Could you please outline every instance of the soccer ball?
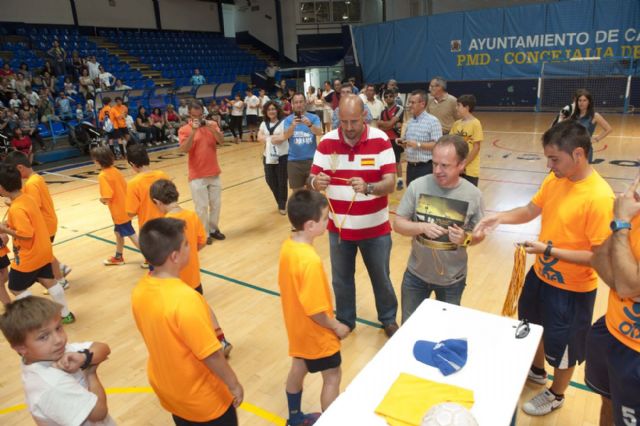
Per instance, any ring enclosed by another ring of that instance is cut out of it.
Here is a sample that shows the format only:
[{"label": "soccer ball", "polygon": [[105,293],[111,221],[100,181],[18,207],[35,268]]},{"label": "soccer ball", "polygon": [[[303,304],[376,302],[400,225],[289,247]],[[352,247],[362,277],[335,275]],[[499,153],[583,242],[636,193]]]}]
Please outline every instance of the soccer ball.
[{"label": "soccer ball", "polygon": [[426,414],[422,421],[421,426],[478,426],[478,423],[469,410],[458,404],[447,402],[434,405]]}]

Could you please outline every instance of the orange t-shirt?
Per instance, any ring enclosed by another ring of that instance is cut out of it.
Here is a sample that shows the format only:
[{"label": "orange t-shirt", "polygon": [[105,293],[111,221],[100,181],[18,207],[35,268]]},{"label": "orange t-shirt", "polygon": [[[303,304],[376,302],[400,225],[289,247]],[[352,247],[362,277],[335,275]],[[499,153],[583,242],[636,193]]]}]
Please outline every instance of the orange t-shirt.
[{"label": "orange t-shirt", "polygon": [[[614,289],[610,289],[608,302],[608,306],[605,318],[606,325],[611,334],[622,343],[635,351],[640,352],[640,298],[635,298],[636,300],[629,298],[621,298]],[[632,229],[629,233],[629,241],[632,252],[636,260],[640,260],[640,215],[636,215],[631,222]]]},{"label": "orange t-shirt", "polygon": [[283,313],[289,341],[289,356],[307,359],[318,359],[332,355],[340,350],[340,340],[333,331],[321,326],[314,321],[311,316],[323,312],[332,319],[334,316],[330,290],[322,262],[313,246],[288,239],[283,243],[280,254],[278,283],[280,288]]},{"label": "orange t-shirt", "polygon": [[9,208],[7,221],[9,228],[13,229],[20,238],[13,238],[13,246],[14,258],[11,264],[11,268],[21,272],[30,272],[35,271],[53,261],[52,246],[49,233],[43,216],[34,199],[28,195],[23,193],[13,200]]},{"label": "orange t-shirt", "polygon": [[[111,106],[109,105],[104,105],[99,112],[98,119],[99,117],[99,122],[103,122],[105,117],[105,114],[111,110]],[[113,120],[110,115],[111,120],[114,121]]]},{"label": "orange t-shirt", "polygon": [[180,272],[179,278],[193,288],[197,288],[201,283],[199,255],[198,245],[206,244],[206,233],[203,225],[195,212],[183,209],[179,212],[171,213],[167,213],[165,217],[169,217],[179,219],[185,221],[186,225],[185,229],[185,233],[190,249],[189,262]]},{"label": "orange t-shirt", "polygon": [[52,198],[48,189],[46,182],[43,177],[36,173],[33,173],[25,182],[23,188],[23,192],[30,196],[34,199],[44,218],[50,236],[56,235],[58,222]]},{"label": "orange t-shirt", "polygon": [[115,129],[126,128],[126,117],[128,113],[128,108],[124,105],[119,106],[116,104],[110,108],[110,118],[112,122]]},{"label": "orange t-shirt", "polygon": [[6,246],[2,246],[4,247],[0,247],[0,257],[2,257],[6,255],[10,252],[9,248]]},{"label": "orange t-shirt", "polygon": [[[217,143],[215,138],[211,132],[203,127],[196,130],[193,144],[188,153],[188,179],[190,180],[207,177],[218,176],[221,172],[217,158]],[[186,124],[180,128],[178,133],[179,145],[183,145],[191,134],[193,130],[190,124]],[[219,127],[216,122],[211,122],[211,125],[215,130],[220,131]]]},{"label": "orange t-shirt", "polygon": [[[592,250],[592,247],[600,245],[605,241],[611,232],[609,226],[613,216],[614,193],[609,185],[594,169],[587,178],[577,182],[573,182],[566,178],[557,178],[552,172],[548,175],[531,201],[535,205],[542,209],[539,240],[545,243],[551,240],[554,247],[571,250]],[[552,257],[547,258],[542,253],[536,257],[534,268],[538,278],[555,287],[574,292],[588,292],[597,289],[597,274],[592,267],[571,263]]]},{"label": "orange t-shirt", "polygon": [[218,418],[227,410],[234,398],[222,380],[208,369],[202,361],[222,348],[216,336],[209,307],[204,297],[177,278],[162,279],[146,274],[139,282],[132,292],[132,310],[136,324],[145,342],[149,355],[147,366],[149,381],[164,408],[177,416],[196,422],[204,422]]},{"label": "orange t-shirt", "polygon": [[125,207],[127,184],[121,172],[115,167],[109,167],[101,170],[98,177],[99,185],[100,197],[108,200],[107,205],[110,211],[114,224],[118,225],[126,223],[131,220],[126,211]]},{"label": "orange t-shirt", "polygon": [[152,171],[142,172],[137,174],[127,183],[126,202],[126,212],[129,214],[136,214],[138,217],[138,224],[140,230],[146,222],[152,219],[162,217],[163,215],[151,199],[149,191],[152,184],[159,179],[170,179],[170,177],[160,170],[150,170]]}]

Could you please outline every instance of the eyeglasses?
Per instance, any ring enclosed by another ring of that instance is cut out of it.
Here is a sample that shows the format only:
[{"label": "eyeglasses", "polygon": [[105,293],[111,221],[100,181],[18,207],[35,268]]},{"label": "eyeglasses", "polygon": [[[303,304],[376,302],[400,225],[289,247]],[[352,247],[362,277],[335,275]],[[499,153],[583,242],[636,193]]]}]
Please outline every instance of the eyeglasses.
[{"label": "eyeglasses", "polygon": [[522,339],[528,336],[528,335],[530,331],[530,327],[529,323],[527,319],[522,319],[516,328],[516,330],[515,335],[516,339]]}]

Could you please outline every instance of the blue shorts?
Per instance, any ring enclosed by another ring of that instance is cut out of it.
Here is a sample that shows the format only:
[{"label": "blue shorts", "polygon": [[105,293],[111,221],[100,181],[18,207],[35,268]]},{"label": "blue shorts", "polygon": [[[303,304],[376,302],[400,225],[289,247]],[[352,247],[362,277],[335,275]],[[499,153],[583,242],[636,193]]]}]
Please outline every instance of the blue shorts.
[{"label": "blue shorts", "polygon": [[526,318],[532,323],[544,326],[543,339],[545,356],[548,363],[555,368],[565,369],[570,368],[584,361],[586,348],[586,337],[591,325],[596,294],[596,290],[584,293],[564,290],[546,283],[539,278],[532,267],[526,277],[523,290],[518,303],[518,315],[520,319]]},{"label": "blue shorts", "polygon": [[135,235],[135,231],[132,225],[131,221],[129,221],[118,225],[114,225],[114,232],[119,234],[120,236],[124,237],[128,237],[134,235]]},{"label": "blue shorts", "polygon": [[604,397],[611,399],[612,403],[614,421],[615,425],[622,425],[640,424],[640,354],[622,343],[610,333],[605,323],[604,315],[592,326],[587,339],[587,352],[585,374],[585,382],[593,391]]}]

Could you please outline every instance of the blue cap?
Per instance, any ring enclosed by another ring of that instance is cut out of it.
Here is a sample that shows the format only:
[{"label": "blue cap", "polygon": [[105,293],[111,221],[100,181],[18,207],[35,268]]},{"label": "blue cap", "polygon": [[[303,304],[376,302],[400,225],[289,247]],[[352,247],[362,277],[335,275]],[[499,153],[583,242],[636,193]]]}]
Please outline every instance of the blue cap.
[{"label": "blue cap", "polygon": [[416,341],[413,350],[413,354],[417,360],[431,366],[438,368],[443,375],[447,376],[456,372],[463,368],[467,360],[467,339],[449,339],[438,342],[420,341]]}]

